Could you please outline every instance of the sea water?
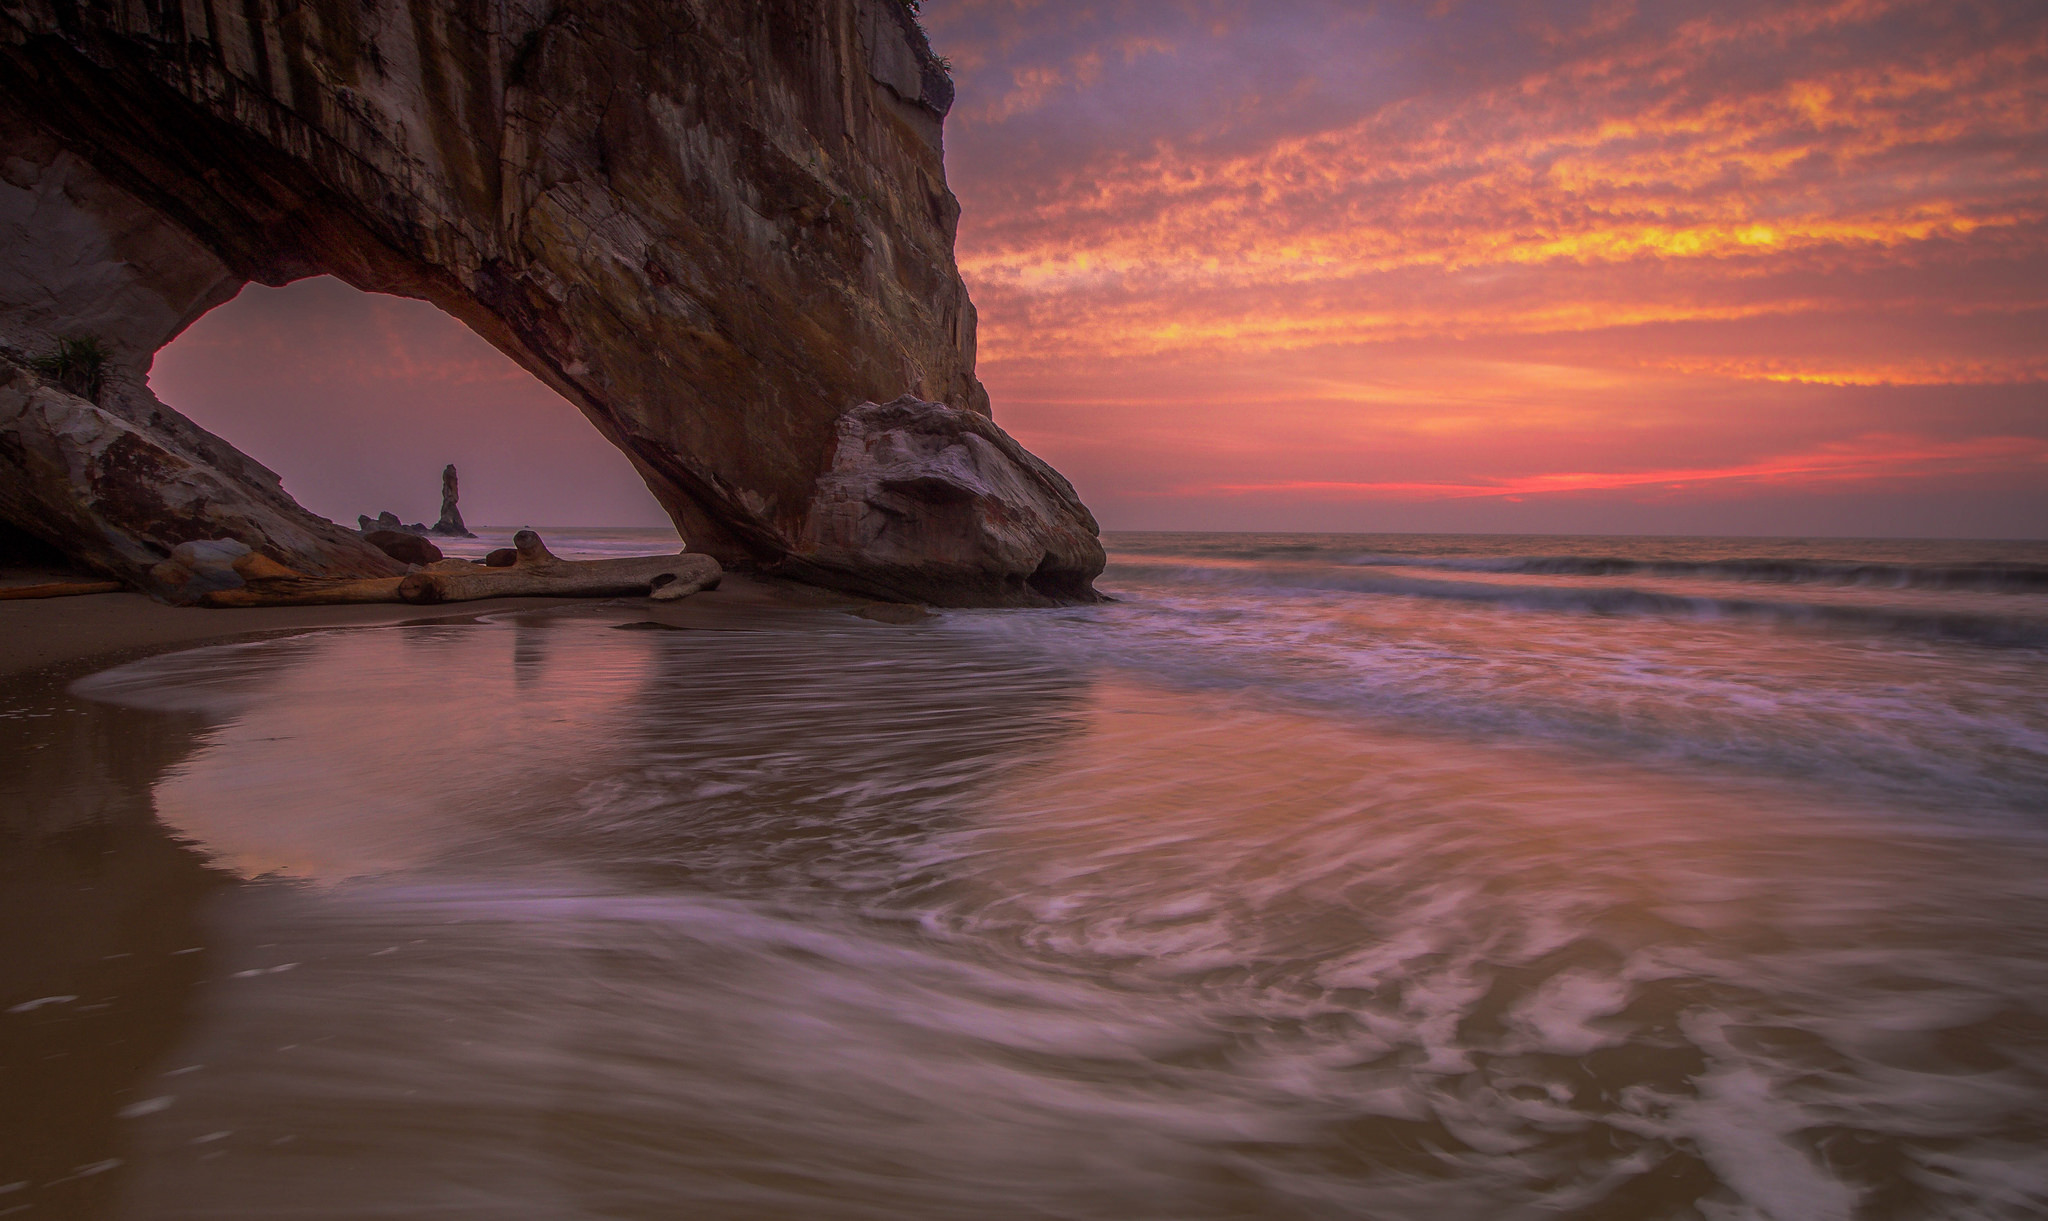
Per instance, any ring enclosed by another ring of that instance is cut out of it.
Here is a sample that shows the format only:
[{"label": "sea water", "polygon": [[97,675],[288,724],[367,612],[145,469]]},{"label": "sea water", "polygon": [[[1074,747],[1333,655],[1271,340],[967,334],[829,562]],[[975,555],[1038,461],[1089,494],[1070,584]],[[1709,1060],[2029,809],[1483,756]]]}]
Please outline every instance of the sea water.
[{"label": "sea water", "polygon": [[[906,627],[821,610],[761,612],[728,630],[659,630],[631,610],[520,615],[301,636],[148,658],[83,679],[40,713],[15,750],[64,777],[16,834],[22,861],[6,879],[78,962],[33,966],[1,1033],[23,1072],[0,1117],[41,1159],[0,1190],[0,1209],[134,1217],[2029,1218],[2048,1212],[2048,545],[1628,538],[1115,534],[1103,587],[1113,602],[1041,611],[955,611]],[[169,846],[79,830],[121,819],[126,784]]]}]

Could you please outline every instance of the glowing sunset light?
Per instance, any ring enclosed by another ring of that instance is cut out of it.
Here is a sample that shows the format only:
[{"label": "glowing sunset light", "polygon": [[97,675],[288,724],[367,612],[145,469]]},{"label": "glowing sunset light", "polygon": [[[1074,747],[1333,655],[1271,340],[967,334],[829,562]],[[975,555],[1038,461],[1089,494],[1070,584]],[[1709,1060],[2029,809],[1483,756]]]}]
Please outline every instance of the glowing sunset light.
[{"label": "glowing sunset light", "polygon": [[[925,8],[937,45],[956,62],[961,95],[948,129],[949,167],[964,204],[959,259],[981,310],[982,370],[1004,425],[1071,472],[1109,525],[1227,527],[1256,500],[1243,528],[1583,528],[1599,521],[1548,517],[1540,505],[1605,498],[1613,529],[2041,534],[2048,520],[2048,14],[2016,3],[1662,6],[1544,2],[1358,7],[1328,3],[1119,6],[1015,0],[964,0]],[[1480,518],[1426,509],[1456,501],[1491,505]]]},{"label": "glowing sunset light", "polygon": [[[1333,0],[1103,4],[1089,0],[927,0],[920,13],[959,88],[945,131],[949,180],[963,204],[956,253],[979,310],[979,367],[1002,425],[1069,475],[1107,528],[1889,533],[2036,537],[2048,528],[2048,97],[2048,9],[2027,0],[1650,5],[1619,0],[1460,0],[1367,6]],[[158,363],[165,397],[242,440],[326,510],[369,500],[336,465],[333,420],[276,416],[271,402],[334,399],[364,436],[431,426],[441,406],[492,398],[492,447],[442,420],[485,506],[545,482],[563,502],[548,512],[589,521],[657,513],[599,438],[582,437],[604,492],[580,507],[562,482],[535,476],[584,426],[565,407],[444,318],[374,306],[343,319],[341,299],[308,291],[308,318],[349,341],[264,383],[251,345],[305,352],[272,305],[236,304],[203,321]],[[423,454],[404,486],[429,486],[442,458]]]},{"label": "glowing sunset light", "polygon": [[1612,473],[1544,473],[1482,486],[1434,483],[1299,481],[1175,489],[1177,494],[1204,492],[1234,495],[1256,492],[1311,491],[1369,497],[1463,498],[1472,497],[1523,497],[1550,493],[1621,489],[1658,485],[1677,489],[1695,484],[1821,480],[1866,480],[1908,478],[1933,473],[1964,474],[1979,470],[1999,470],[2015,463],[2037,465],[2048,478],[2048,442],[2032,437],[1984,438],[1951,444],[1933,444],[1911,438],[1869,437],[1854,445],[1832,446],[1820,452],[1780,457],[1736,467]]}]

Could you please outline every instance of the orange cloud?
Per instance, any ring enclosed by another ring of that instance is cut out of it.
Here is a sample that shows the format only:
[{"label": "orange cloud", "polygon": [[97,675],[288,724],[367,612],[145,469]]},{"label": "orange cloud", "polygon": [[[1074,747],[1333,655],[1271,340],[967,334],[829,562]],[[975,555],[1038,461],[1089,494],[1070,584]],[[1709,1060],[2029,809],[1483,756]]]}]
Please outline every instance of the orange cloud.
[{"label": "orange cloud", "polygon": [[2019,357],[1998,363],[1931,360],[1892,362],[1871,360],[1844,367],[1833,367],[1820,363],[1779,359],[1661,360],[1656,367],[1678,373],[1698,376],[1844,387],[2048,384],[2048,357],[2033,359]]},{"label": "orange cloud", "polygon": [[1175,488],[1166,495],[1243,495],[1261,493],[1303,493],[1354,498],[1422,499],[1507,498],[1648,488],[1681,489],[1713,484],[1810,484],[1816,481],[1869,481],[1951,476],[2034,466],[2048,468],[2048,440],[2031,437],[1991,437],[1944,443],[1918,438],[1872,436],[1799,454],[1781,455],[1735,466],[1627,471],[1542,473],[1472,484],[1431,482],[1294,480],[1258,483],[1194,485]]},{"label": "orange cloud", "polygon": [[[938,40],[987,66],[961,76],[962,108],[948,130],[949,168],[964,205],[958,257],[980,308],[981,369],[1005,426],[1071,469],[1084,493],[1109,505],[1226,506],[1200,520],[1224,525],[1259,506],[1297,504],[1304,529],[1330,504],[1478,506],[1602,495],[1669,502],[1799,494],[1980,497],[1976,531],[2048,533],[2048,401],[2048,12],[2029,0],[1730,1],[1702,12],[1607,0],[1441,0],[1427,7],[1231,0],[1112,7],[1087,0],[960,0],[927,13]],[[1451,514],[1406,523],[1528,520]],[[1712,524],[1674,512],[1669,528]]]},{"label": "orange cloud", "polygon": [[[1806,11],[1692,20],[1663,36],[1580,52],[1571,30],[1549,34],[1562,59],[1467,94],[1400,99],[1317,130],[1245,144],[1193,130],[1139,153],[1101,152],[1047,180],[1005,183],[968,211],[960,263],[979,294],[1000,307],[984,310],[983,348],[993,361],[1024,353],[1110,356],[1219,347],[1253,351],[1426,335],[1567,330],[1825,311],[1843,299],[1755,292],[1756,283],[1803,270],[1852,272],[1987,253],[2048,254],[2048,90],[2048,23],[1960,47],[1897,40],[1878,61],[1825,54],[1825,47],[1910,10],[1894,3],[1842,3]],[[1465,285],[1492,276],[1601,267],[1655,269],[1631,295],[1470,303]],[[1739,60],[1807,39],[1793,74],[1745,85]],[[1612,34],[1619,21],[1611,15],[1587,28]]]}]

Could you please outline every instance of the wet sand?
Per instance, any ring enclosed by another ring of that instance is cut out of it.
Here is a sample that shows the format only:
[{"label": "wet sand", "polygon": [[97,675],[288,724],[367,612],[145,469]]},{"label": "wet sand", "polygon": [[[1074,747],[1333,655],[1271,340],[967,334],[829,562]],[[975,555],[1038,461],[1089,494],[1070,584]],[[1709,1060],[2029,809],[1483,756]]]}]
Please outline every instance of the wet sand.
[{"label": "wet sand", "polygon": [[719,589],[678,603],[656,603],[643,599],[513,598],[431,608],[399,604],[223,609],[166,606],[136,592],[0,602],[0,680],[55,668],[75,673],[167,649],[321,628],[370,627],[469,619],[479,615],[516,611],[564,613],[590,611],[687,626],[712,627],[741,622],[763,610],[798,608],[864,610],[879,604],[792,583],[728,572]]},{"label": "wet sand", "polygon": [[194,992],[209,972],[217,935],[202,914],[234,879],[158,819],[153,792],[171,769],[190,757],[211,726],[205,717],[84,703],[67,691],[76,679],[120,664],[214,644],[288,637],[311,630],[470,622],[510,614],[526,622],[577,620],[731,631],[767,619],[786,623],[823,609],[877,615],[873,603],[788,583],[729,573],[718,590],[666,605],[643,599],[502,599],[437,608],[373,605],[222,610],[171,607],[131,593],[0,602],[0,978],[5,994],[0,1039],[0,1215],[99,1216],[114,1208],[131,1152],[122,1130],[149,1103],[141,1082],[189,1035]]},{"label": "wet sand", "polygon": [[[2038,768],[2004,746],[2028,732],[2039,652],[1809,624],[1589,614],[1462,600],[1178,583],[1136,574],[1101,608],[947,615],[897,628],[860,620],[883,609],[749,580],[672,608],[635,600],[470,605],[333,632],[300,613],[143,615],[263,640],[127,640],[140,661],[82,655],[0,685],[0,1215],[94,1217],[804,1218],[1660,1218],[2035,1217],[2048,1202],[2048,952]],[[1879,734],[1906,680],[1938,685],[1898,735]]]}]

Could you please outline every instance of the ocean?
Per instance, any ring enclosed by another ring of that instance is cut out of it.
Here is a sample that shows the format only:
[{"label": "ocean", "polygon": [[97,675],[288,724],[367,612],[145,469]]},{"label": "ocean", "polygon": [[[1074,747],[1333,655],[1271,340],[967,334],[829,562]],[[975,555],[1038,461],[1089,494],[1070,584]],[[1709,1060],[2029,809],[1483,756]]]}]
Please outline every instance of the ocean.
[{"label": "ocean", "polygon": [[[897,626],[823,609],[768,610],[713,628],[658,630],[631,603],[322,632],[145,657],[0,706],[14,865],[0,880],[0,912],[43,912],[31,976],[62,981],[0,1013],[14,1084],[0,1103],[0,1213],[124,1217],[1705,1219],[2030,1218],[2048,1214],[2048,543],[1600,537],[1116,533],[1100,606],[952,612]],[[661,532],[543,532],[564,556],[656,548]]]}]

